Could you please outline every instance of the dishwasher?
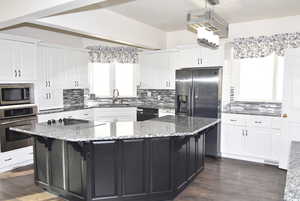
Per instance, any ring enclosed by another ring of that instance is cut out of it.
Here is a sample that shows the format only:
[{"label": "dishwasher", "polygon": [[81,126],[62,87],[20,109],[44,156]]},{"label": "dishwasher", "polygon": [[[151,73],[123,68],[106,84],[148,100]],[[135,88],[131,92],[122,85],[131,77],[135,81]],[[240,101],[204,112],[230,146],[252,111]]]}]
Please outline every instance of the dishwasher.
[{"label": "dishwasher", "polygon": [[148,108],[142,107],[138,107],[137,110],[137,121],[143,121],[159,117],[159,110],[154,108]]}]

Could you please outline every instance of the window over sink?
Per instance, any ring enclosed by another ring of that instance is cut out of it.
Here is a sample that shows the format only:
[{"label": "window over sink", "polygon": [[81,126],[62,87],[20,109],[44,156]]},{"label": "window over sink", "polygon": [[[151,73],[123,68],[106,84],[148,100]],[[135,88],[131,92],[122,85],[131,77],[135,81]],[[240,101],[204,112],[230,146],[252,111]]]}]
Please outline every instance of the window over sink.
[{"label": "window over sink", "polygon": [[124,64],[115,62],[113,63],[89,63],[89,73],[90,93],[94,93],[98,97],[112,97],[114,89],[118,89],[121,97],[136,97],[136,72],[137,64]]},{"label": "window over sink", "polygon": [[235,101],[274,102],[282,102],[283,85],[284,63],[284,58],[273,54],[266,57],[258,58],[254,58],[233,60],[232,71],[232,81],[231,85],[233,86],[234,92],[233,91]]}]

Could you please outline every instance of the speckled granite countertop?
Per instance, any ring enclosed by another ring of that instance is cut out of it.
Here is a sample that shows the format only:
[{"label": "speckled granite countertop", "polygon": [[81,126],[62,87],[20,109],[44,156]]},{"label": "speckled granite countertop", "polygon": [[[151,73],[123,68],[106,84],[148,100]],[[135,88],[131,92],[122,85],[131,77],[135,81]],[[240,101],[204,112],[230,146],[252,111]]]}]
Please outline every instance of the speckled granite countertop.
[{"label": "speckled granite countertop", "polygon": [[175,107],[174,105],[166,104],[155,104],[151,105],[147,104],[109,104],[101,104],[103,105],[91,106],[86,105],[78,106],[73,106],[61,108],[52,109],[39,111],[39,115],[47,114],[64,112],[71,111],[81,110],[97,108],[116,108],[135,107],[143,107],[147,108],[166,109],[175,109]]},{"label": "speckled granite countertop", "polygon": [[294,140],[291,145],[291,149],[289,161],[289,165],[287,173],[286,184],[284,197],[284,201],[300,201],[300,142],[295,142]]},{"label": "speckled granite countertop", "polygon": [[229,110],[223,110],[222,113],[236,114],[253,115],[264,116],[281,117],[281,112],[275,112],[271,111],[271,112],[266,111],[250,110],[239,111]]},{"label": "speckled granite countertop", "polygon": [[84,123],[73,125],[65,125],[58,123],[54,125],[47,125],[47,123],[40,123],[29,128],[28,127],[19,127],[11,128],[12,130],[29,134],[39,136],[63,140],[77,142],[89,141],[108,140],[125,139],[148,138],[194,135],[220,122],[220,120],[211,118],[204,118],[170,115],[155,119],[138,122],[134,121],[122,122],[89,121]]}]

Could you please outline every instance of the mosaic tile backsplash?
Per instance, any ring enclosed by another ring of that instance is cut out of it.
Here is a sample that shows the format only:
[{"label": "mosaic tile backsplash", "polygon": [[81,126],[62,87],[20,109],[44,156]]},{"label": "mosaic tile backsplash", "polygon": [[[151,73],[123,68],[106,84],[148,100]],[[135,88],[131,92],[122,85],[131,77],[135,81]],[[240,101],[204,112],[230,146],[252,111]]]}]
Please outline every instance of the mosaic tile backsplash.
[{"label": "mosaic tile backsplash", "polygon": [[[135,104],[139,104],[154,105],[161,104],[174,105],[175,103],[175,90],[163,89],[138,89],[137,92],[137,97],[135,98],[118,98],[118,103],[129,104],[133,105]],[[90,94],[89,93],[88,89],[65,89],[64,91],[63,89],[64,105],[66,107],[73,106],[77,106],[84,105],[89,99]],[[112,102],[112,98],[96,98],[95,102],[96,101],[100,104],[111,104]]]},{"label": "mosaic tile backsplash", "polygon": [[84,104],[85,94],[85,90],[83,89],[64,89],[63,92],[63,101],[64,107],[75,106],[85,105]]},{"label": "mosaic tile backsplash", "polygon": [[138,89],[137,92],[138,98],[137,102],[140,103],[152,105],[150,104],[175,104],[175,90],[169,89]]}]

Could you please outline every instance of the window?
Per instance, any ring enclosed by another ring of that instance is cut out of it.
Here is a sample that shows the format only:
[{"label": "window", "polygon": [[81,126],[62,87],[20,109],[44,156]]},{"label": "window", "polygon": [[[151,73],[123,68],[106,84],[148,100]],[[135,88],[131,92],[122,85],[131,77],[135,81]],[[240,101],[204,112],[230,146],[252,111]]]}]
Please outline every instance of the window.
[{"label": "window", "polygon": [[91,93],[96,94],[96,97],[111,97],[112,95],[113,89],[118,89],[121,97],[136,97],[136,81],[135,77],[136,65],[134,64],[123,64],[114,62],[110,64],[96,63],[89,63],[90,85]]},{"label": "window", "polygon": [[275,53],[271,55],[263,58],[259,58],[245,59],[239,60],[239,72],[235,74],[239,75],[239,86],[237,87],[238,91],[238,95],[235,100],[244,101],[260,101],[281,102],[282,98],[283,82],[283,75],[284,61],[283,57],[276,56]]}]

